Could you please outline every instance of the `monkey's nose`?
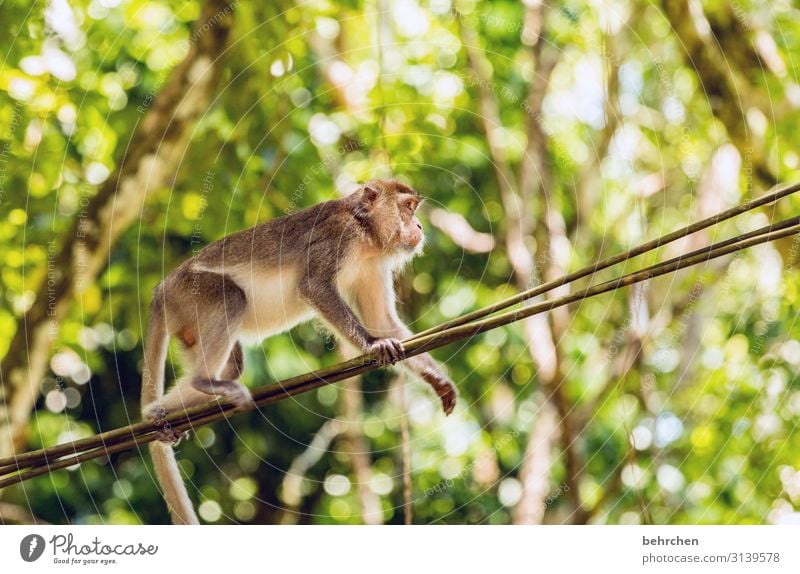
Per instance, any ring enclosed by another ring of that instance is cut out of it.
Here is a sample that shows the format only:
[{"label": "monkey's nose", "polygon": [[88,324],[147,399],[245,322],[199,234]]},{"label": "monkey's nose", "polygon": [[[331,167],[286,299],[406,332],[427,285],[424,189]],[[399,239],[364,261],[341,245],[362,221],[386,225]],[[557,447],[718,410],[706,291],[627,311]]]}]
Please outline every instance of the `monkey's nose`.
[{"label": "monkey's nose", "polygon": [[422,223],[417,223],[416,225],[419,230],[422,230],[423,228],[424,227],[420,224]]}]

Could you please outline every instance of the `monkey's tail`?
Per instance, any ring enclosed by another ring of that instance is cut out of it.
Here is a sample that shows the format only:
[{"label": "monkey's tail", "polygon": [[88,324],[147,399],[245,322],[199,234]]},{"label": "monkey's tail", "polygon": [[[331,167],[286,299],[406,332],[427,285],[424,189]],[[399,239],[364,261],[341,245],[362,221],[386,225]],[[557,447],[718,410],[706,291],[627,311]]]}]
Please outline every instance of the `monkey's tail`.
[{"label": "monkey's tail", "polygon": [[[161,399],[164,393],[165,365],[169,336],[167,330],[162,289],[157,288],[154,293],[145,345],[145,360],[141,393],[142,409]],[[182,479],[172,446],[162,441],[150,442],[149,447],[157,479],[163,491],[163,495],[171,514],[173,524],[200,524]]]}]

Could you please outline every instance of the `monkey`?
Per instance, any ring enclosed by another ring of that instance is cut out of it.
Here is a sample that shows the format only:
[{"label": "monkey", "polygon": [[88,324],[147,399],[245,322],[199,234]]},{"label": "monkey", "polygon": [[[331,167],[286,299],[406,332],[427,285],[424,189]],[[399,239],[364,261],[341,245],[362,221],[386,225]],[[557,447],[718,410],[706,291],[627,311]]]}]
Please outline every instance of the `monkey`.
[{"label": "monkey", "polygon": [[[439,397],[445,415],[452,413],[458,397],[454,383],[427,353],[407,358],[401,341],[413,334],[398,318],[393,276],[424,248],[424,232],[416,212],[424,198],[410,187],[395,180],[370,180],[348,196],[321,203],[229,235],[207,245],[168,274],[153,290],[145,347],[141,397],[143,417],[160,425],[158,440],[150,443],[151,459],[175,524],[197,524],[198,520],[178,469],[173,447],[182,437],[160,422],[170,413],[216,399],[225,399],[241,410],[253,404],[249,390],[239,381],[244,367],[243,344],[257,343],[315,317],[327,326],[351,354],[373,353],[381,367],[406,359],[402,365],[430,385]],[[186,373],[164,394],[165,364],[170,336],[178,339]]]}]

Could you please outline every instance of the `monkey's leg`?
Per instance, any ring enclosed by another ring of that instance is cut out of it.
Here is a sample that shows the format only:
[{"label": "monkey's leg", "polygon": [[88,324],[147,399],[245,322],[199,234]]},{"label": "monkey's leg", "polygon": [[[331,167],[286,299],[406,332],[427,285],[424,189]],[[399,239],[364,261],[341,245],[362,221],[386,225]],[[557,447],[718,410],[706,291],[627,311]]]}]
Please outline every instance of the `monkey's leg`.
[{"label": "monkey's leg", "polygon": [[241,345],[237,342],[225,344],[218,333],[211,331],[205,337],[201,334],[199,351],[194,375],[190,380],[191,387],[196,390],[207,395],[224,397],[231,400],[239,407],[249,406],[252,402],[252,398],[248,389],[238,381],[243,367],[243,356]]},{"label": "monkey's leg", "polygon": [[[217,377],[224,367],[234,345],[228,341],[227,334],[222,331],[218,322],[213,322],[217,329],[209,327],[197,337],[198,325],[181,329],[177,334],[184,344],[184,359],[187,371],[159,401],[148,406],[144,414],[157,422],[173,412],[190,408],[209,401],[209,395],[218,396],[229,396],[236,402],[246,403],[245,396],[250,397],[245,388],[234,381],[218,381]],[[186,344],[187,339],[192,342],[191,346]]]},{"label": "monkey's leg", "polygon": [[458,394],[454,385],[450,379],[444,374],[435,361],[427,354],[422,354],[409,358],[406,362],[405,367],[421,378],[431,386],[441,401],[444,413],[448,415],[453,411],[457,401]]},{"label": "monkey's leg", "polygon": [[214,275],[205,282],[217,297],[213,303],[217,308],[212,311],[213,319],[197,325],[199,333],[195,366],[190,382],[192,388],[204,394],[228,398],[239,407],[245,407],[252,404],[252,398],[248,389],[238,381],[243,365],[243,356],[241,346],[237,340],[238,332],[243,319],[247,303],[245,294],[229,277]]},{"label": "monkey's leg", "polygon": [[234,381],[240,379],[244,368],[244,356],[242,347],[240,342],[237,341],[234,345],[227,362],[223,368],[220,377],[221,379]]},{"label": "monkey's leg", "polygon": [[173,300],[181,302],[175,313],[175,334],[181,341],[185,349],[185,361],[188,367],[187,372],[160,402],[160,407],[167,413],[208,402],[209,395],[228,398],[235,404],[241,407],[251,404],[252,400],[249,391],[237,381],[230,365],[236,366],[241,356],[241,348],[237,345],[238,334],[246,309],[247,301],[243,290],[230,278],[220,274],[208,272],[185,273],[174,280],[175,296]]},{"label": "monkey's leg", "polygon": [[[412,333],[402,322],[397,315],[394,306],[394,296],[389,278],[380,277],[373,280],[373,284],[379,284],[383,280],[383,289],[363,289],[357,293],[356,298],[359,311],[364,321],[365,326],[374,337],[387,337],[383,340],[400,340],[409,338]],[[425,353],[408,358],[399,365],[410,371],[432,387],[441,401],[444,412],[449,415],[453,410],[457,401],[457,392],[454,384],[429,354]]]},{"label": "monkey's leg", "polygon": [[329,325],[342,339],[355,346],[363,352],[376,354],[379,365],[392,364],[404,358],[404,351],[399,340],[391,338],[379,338],[372,336],[362,324],[348,305],[341,296],[332,282],[324,278],[305,277],[298,285],[300,294],[319,313],[319,318]]},{"label": "monkey's leg", "polygon": [[[185,431],[176,430],[165,420],[168,406],[174,410],[208,401],[208,395],[226,395],[226,390],[238,393],[239,389],[234,381],[240,378],[243,368],[244,358],[241,344],[236,341],[220,374],[221,380],[193,380],[191,374],[187,375],[182,381],[176,384],[170,403],[159,403],[147,411],[146,415],[159,425],[158,440],[175,446],[189,434]],[[192,329],[185,328],[176,334],[181,343],[184,359],[188,364],[195,365],[201,359]]]},{"label": "monkey's leg", "polygon": [[[457,402],[458,394],[454,384],[429,354],[423,353],[405,359],[399,366],[415,375],[432,387],[441,402],[444,413],[448,415],[452,412]],[[405,326],[398,322],[391,322],[387,321],[384,328],[375,332],[376,337],[387,334],[398,339],[405,339],[411,337],[411,332]]]}]

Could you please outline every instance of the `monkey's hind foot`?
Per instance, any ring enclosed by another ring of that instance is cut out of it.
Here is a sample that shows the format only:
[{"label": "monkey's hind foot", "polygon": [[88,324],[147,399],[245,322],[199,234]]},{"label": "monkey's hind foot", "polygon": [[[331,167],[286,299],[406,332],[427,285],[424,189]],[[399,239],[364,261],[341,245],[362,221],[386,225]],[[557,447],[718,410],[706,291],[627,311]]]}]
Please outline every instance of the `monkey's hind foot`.
[{"label": "monkey's hind foot", "polygon": [[157,402],[149,404],[142,408],[142,415],[144,420],[148,420],[157,424],[161,421],[163,421],[168,413],[163,405]]},{"label": "monkey's hind foot", "polygon": [[233,380],[194,379],[191,384],[194,389],[206,394],[229,400],[237,409],[244,410],[254,407],[255,404],[249,390],[240,382]]},{"label": "monkey's hind foot", "polygon": [[143,417],[156,425],[155,433],[158,441],[169,444],[176,447],[184,438],[188,437],[189,432],[174,428],[166,418],[167,412],[163,405],[154,402],[143,409]]},{"label": "monkey's hind foot", "polygon": [[190,432],[172,428],[164,430],[156,430],[156,436],[158,441],[164,443],[169,444],[174,447],[178,445],[184,438],[188,438]]}]

